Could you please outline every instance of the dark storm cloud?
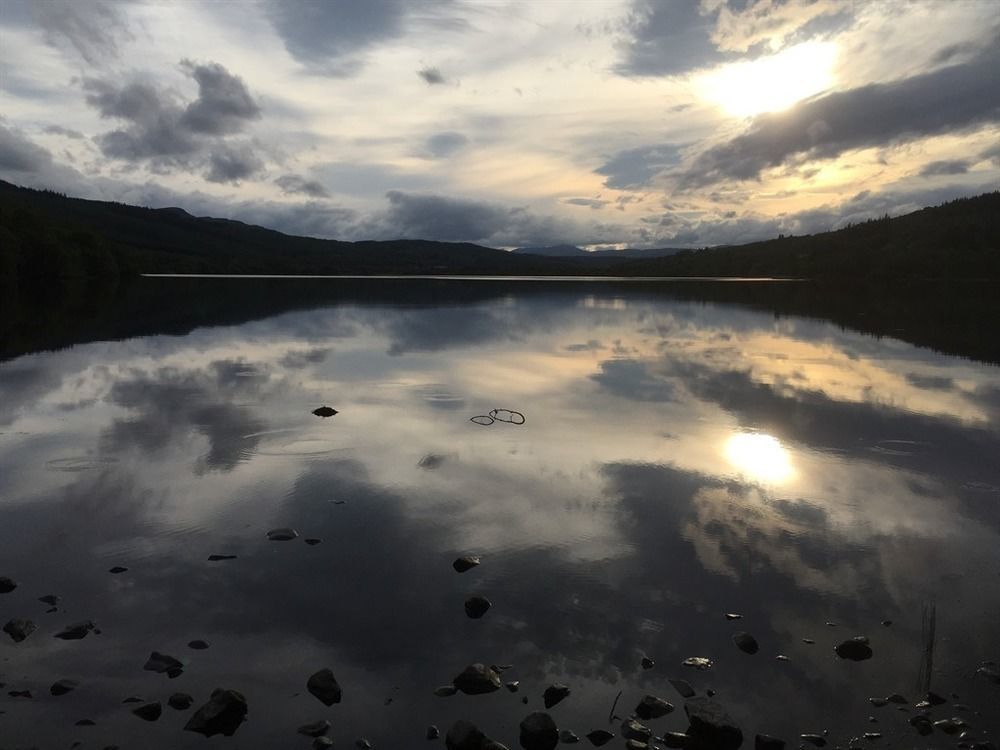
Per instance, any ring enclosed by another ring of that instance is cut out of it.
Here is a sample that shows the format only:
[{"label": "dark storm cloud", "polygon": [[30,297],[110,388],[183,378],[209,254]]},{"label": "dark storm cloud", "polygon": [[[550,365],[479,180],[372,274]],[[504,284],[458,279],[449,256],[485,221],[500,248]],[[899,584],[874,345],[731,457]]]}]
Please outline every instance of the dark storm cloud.
[{"label": "dark storm cloud", "polygon": [[666,143],[639,147],[618,152],[594,172],[607,177],[603,185],[613,189],[634,189],[648,186],[656,175],[666,169],[679,163],[679,147],[673,144]]},{"label": "dark storm cloud", "polygon": [[435,195],[413,194],[393,190],[386,194],[390,204],[386,219],[387,225],[395,229],[400,237],[443,240],[448,241],[473,241],[489,237],[501,231],[515,209],[506,209],[487,203]]},{"label": "dark storm cloud", "polygon": [[0,121],[0,169],[16,172],[36,172],[52,163],[52,158],[50,152],[28,139],[21,131],[7,127]]},{"label": "dark storm cloud", "polygon": [[248,144],[242,144],[235,146],[227,144],[222,144],[209,154],[209,170],[205,175],[206,180],[219,183],[232,182],[238,182],[255,174],[263,168],[263,163]]},{"label": "dark storm cloud", "polygon": [[658,2],[654,0],[635,0],[627,21],[629,37],[624,46],[624,59],[616,70],[623,75],[648,76],[675,75],[723,61],[734,56],[720,52],[712,42],[711,35],[714,28],[714,17],[701,14],[698,2]]},{"label": "dark storm cloud", "polygon": [[429,85],[440,85],[445,83],[446,79],[439,69],[435,67],[427,67],[418,71],[417,75],[425,81]]},{"label": "dark storm cloud", "polygon": [[260,108],[251,96],[241,78],[233,75],[218,63],[195,64],[186,59],[181,65],[198,83],[199,97],[188,105],[182,119],[182,124],[192,132],[214,135],[230,134],[241,130],[246,122],[260,117]]},{"label": "dark storm cloud", "polygon": [[914,139],[965,130],[1000,119],[1000,46],[995,44],[966,64],[957,65],[894,82],[875,84],[806,100],[785,112],[759,116],[745,133],[703,152],[681,176],[680,183],[683,187],[698,187],[728,180],[757,180],[764,169],[807,159],[832,159],[851,149],[882,146]]},{"label": "dark storm cloud", "polygon": [[280,177],[275,180],[275,184],[286,194],[303,194],[315,198],[324,198],[329,197],[330,193],[322,184],[315,180],[309,180],[298,175],[289,174]]},{"label": "dark storm cloud", "polygon": [[970,164],[965,160],[941,160],[928,163],[918,172],[922,176],[933,176],[963,174],[969,171]]},{"label": "dark storm cloud", "polygon": [[427,150],[435,157],[441,158],[449,156],[464,147],[468,142],[468,138],[459,132],[446,131],[434,135],[429,138],[426,143]]}]

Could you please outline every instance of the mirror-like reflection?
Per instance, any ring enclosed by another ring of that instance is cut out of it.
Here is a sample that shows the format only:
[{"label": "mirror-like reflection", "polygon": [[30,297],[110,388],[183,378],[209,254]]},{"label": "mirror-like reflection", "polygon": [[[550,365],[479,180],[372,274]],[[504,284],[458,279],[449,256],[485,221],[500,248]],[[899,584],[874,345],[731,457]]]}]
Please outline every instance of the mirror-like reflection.
[{"label": "mirror-like reflection", "polygon": [[[931,719],[959,716],[976,738],[998,732],[1000,687],[976,668],[1000,657],[1000,377],[997,368],[809,319],[600,287],[529,293],[512,283],[504,294],[433,304],[340,302],[239,323],[26,354],[0,364],[0,573],[18,584],[0,597],[0,619],[30,619],[38,628],[22,641],[0,640],[0,746],[201,748],[204,738],[181,728],[217,687],[240,690],[249,704],[248,722],[220,746],[250,748],[310,746],[295,728],[326,717],[338,747],[365,737],[380,748],[423,744],[427,726],[471,719],[495,740],[517,748],[519,720],[542,707],[542,691],[553,682],[567,683],[573,692],[550,711],[559,725],[581,734],[608,726],[607,714],[620,690],[618,715],[626,718],[645,693],[661,696],[679,709],[648,724],[656,734],[686,729],[682,698],[667,680],[683,677],[701,693],[712,688],[751,744],[757,731],[798,743],[798,734],[828,730],[832,746],[877,731],[883,747],[952,747],[956,738],[938,730],[924,741],[908,722],[924,697],[927,648],[934,650],[929,689],[947,698]],[[520,680],[520,692],[443,698],[432,693],[472,662],[513,665],[503,680]],[[343,688],[343,702],[327,708],[306,691],[306,679],[327,666]],[[874,658],[859,663],[836,658],[833,646],[858,634],[869,637]],[[152,650],[178,658],[184,669],[174,679],[142,669]],[[151,723],[131,714],[130,696],[163,703],[163,716]],[[64,627],[88,619],[101,631],[68,641],[52,637]],[[493,603],[481,620],[467,617],[462,604],[476,594]],[[756,637],[759,653],[743,654],[731,639],[741,629]],[[459,575],[450,563],[465,553],[482,556],[482,564]],[[472,421],[494,410],[516,410],[525,420]],[[868,699],[894,693],[909,701],[875,709]],[[195,698],[189,711],[166,706],[177,691]],[[681,665],[690,655],[714,660],[706,672]],[[936,610],[936,636],[928,645],[924,612]],[[60,678],[80,683],[65,696],[49,693]],[[295,528],[291,541],[268,541],[268,530]],[[324,404],[339,412],[323,419],[311,413]]]}]

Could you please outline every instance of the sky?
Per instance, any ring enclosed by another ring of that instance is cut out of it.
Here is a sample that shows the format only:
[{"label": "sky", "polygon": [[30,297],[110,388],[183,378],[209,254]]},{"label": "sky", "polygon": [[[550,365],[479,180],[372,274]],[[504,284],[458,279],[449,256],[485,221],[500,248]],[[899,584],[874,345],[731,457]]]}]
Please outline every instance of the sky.
[{"label": "sky", "polygon": [[276,0],[0,0],[0,179],[79,196],[237,219],[290,233],[345,240],[415,238],[512,247],[571,243],[590,249],[631,247],[697,247],[824,231],[873,216],[894,215],[1000,187],[1000,0],[853,2],[834,0]]}]

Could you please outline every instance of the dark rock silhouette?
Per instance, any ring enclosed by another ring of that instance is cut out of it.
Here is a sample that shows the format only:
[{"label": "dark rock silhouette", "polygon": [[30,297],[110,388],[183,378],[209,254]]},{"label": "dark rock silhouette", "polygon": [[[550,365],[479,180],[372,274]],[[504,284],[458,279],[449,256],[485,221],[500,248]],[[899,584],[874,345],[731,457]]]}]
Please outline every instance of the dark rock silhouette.
[{"label": "dark rock silhouette", "polygon": [[550,708],[557,704],[570,695],[571,691],[569,687],[563,684],[556,683],[546,688],[543,694],[543,700],[545,708]]},{"label": "dark rock silhouette", "polygon": [[868,638],[864,636],[859,636],[847,640],[835,647],[835,652],[840,658],[855,661],[862,661],[872,658],[873,652],[869,644]]},{"label": "dark rock silhouette", "polygon": [[691,747],[700,750],[735,750],[742,745],[743,735],[740,728],[720,704],[708,697],[695,697],[687,700],[684,707],[690,723],[686,733],[692,740]]},{"label": "dark rock silhouette", "polygon": [[327,418],[336,415],[338,411],[330,407],[324,405],[312,411],[313,414],[322,418]]},{"label": "dark rock silhouette", "polygon": [[7,577],[0,577],[0,594],[4,594],[9,593],[17,588],[17,583],[11,579]]},{"label": "dark rock silhouette", "polygon": [[168,699],[168,705],[175,710],[185,710],[191,707],[194,701],[193,697],[185,693],[173,693]]},{"label": "dark rock silhouette", "polygon": [[329,706],[340,702],[342,697],[342,691],[331,670],[326,667],[313,674],[307,681],[307,688],[310,693],[325,705]]},{"label": "dark rock silhouette", "polygon": [[754,637],[748,633],[741,631],[733,635],[733,641],[739,649],[745,653],[752,655],[757,653],[759,649],[759,645]]},{"label": "dark rock silhouette", "polygon": [[652,695],[646,695],[641,700],[634,712],[638,718],[645,720],[655,719],[668,714],[674,711],[674,706],[668,702],[662,699]]},{"label": "dark rock silhouette", "polygon": [[79,686],[79,682],[69,679],[61,679],[54,683],[50,688],[50,694],[58,697],[66,694],[74,690]]},{"label": "dark rock silhouette", "polygon": [[464,556],[457,559],[453,562],[453,568],[460,573],[465,572],[478,565],[482,562],[479,556]]},{"label": "dark rock silhouette", "polygon": [[184,727],[185,730],[197,732],[209,737],[219,734],[226,736],[232,736],[244,720],[248,709],[246,701],[243,695],[237,691],[229,689],[217,689],[211,694],[211,699],[194,714]]},{"label": "dark rock silhouette", "polygon": [[525,750],[553,750],[559,742],[559,735],[557,726],[549,714],[542,712],[533,712],[523,719],[519,724],[520,731],[519,740],[521,747]]},{"label": "dark rock silhouette", "polygon": [[139,707],[132,711],[133,714],[146,721],[152,722],[158,720],[162,714],[162,705],[158,702],[152,702]]},{"label": "dark rock silhouette", "polygon": [[3,631],[9,635],[14,642],[18,643],[24,641],[36,629],[36,625],[32,621],[25,619],[15,618],[7,622],[3,627]]},{"label": "dark rock silhouette", "polygon": [[91,632],[96,630],[95,622],[87,620],[68,626],[58,633],[53,636],[65,640],[77,640],[85,638]]},{"label": "dark rock silhouette", "polygon": [[480,619],[489,610],[492,605],[488,599],[480,596],[474,596],[467,599],[464,604],[465,611],[468,617],[472,619]]},{"label": "dark rock silhouette", "polygon": [[476,695],[489,693],[500,689],[501,685],[500,674],[491,667],[487,667],[480,663],[473,663],[454,678],[453,683],[458,690],[468,695]]}]

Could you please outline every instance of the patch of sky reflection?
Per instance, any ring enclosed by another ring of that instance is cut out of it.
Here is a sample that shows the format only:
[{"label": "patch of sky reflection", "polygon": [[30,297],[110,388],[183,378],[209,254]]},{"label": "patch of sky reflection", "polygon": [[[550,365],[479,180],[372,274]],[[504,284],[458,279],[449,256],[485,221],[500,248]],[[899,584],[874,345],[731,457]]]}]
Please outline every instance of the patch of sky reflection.
[{"label": "patch of sky reflection", "polygon": [[[245,692],[251,720],[237,735],[240,748],[276,747],[295,742],[294,727],[326,716],[341,746],[363,736],[386,748],[418,745],[427,726],[468,718],[513,748],[525,709],[516,694],[438,699],[430,693],[472,661],[511,663],[533,710],[549,681],[568,682],[574,694],[552,711],[560,725],[582,734],[600,726],[618,689],[626,712],[648,691],[679,704],[666,678],[686,676],[700,691],[712,686],[749,736],[759,731],[786,737],[829,727],[834,743],[870,730],[868,696],[901,692],[918,701],[922,606],[936,603],[939,635],[932,686],[984,712],[969,723],[997,733],[996,688],[972,678],[978,662],[999,657],[996,624],[1000,606],[1000,427],[995,397],[996,369],[824,324],[723,305],[573,293],[520,295],[515,291],[499,301],[416,307],[336,305],[239,325],[38,353],[1,364],[0,571],[21,585],[0,599],[3,617],[31,617],[40,627],[24,644],[4,643],[0,681],[45,699],[0,699],[0,733],[14,744],[68,745],[82,735],[74,721],[92,717],[103,745],[198,748],[203,739],[180,731],[186,717],[169,710],[157,724],[141,723],[119,704],[131,693],[158,701],[181,689],[202,702],[216,686]],[[303,690],[307,676],[329,665],[344,688],[344,703],[326,710]],[[152,649],[184,657],[186,673],[172,684],[140,668]],[[876,657],[859,665],[834,659],[834,643],[857,634],[870,635]],[[762,652],[749,658],[733,646],[724,612],[741,611]],[[104,633],[74,644],[51,639],[55,629],[91,617]],[[912,737],[904,714],[886,708],[875,728],[895,742]],[[526,424],[478,426],[468,419],[498,407],[524,412]],[[490,597],[494,608],[480,621],[466,619],[461,602],[472,593]],[[266,531],[286,525],[323,544],[268,543]],[[47,685],[69,676],[87,686],[57,703],[48,699]],[[713,671],[686,675],[679,662],[695,654],[715,659]],[[449,563],[466,552],[483,556],[483,565],[459,577]],[[687,726],[679,712],[652,723],[658,733]],[[47,615],[37,596],[62,595],[61,611]],[[340,411],[324,421],[310,413],[324,403]],[[205,653],[184,648],[193,637],[213,643]],[[647,653],[658,665],[647,673],[638,664]],[[219,553],[239,556],[223,564],[205,561]],[[130,568],[121,577],[106,574],[113,564]]]}]

